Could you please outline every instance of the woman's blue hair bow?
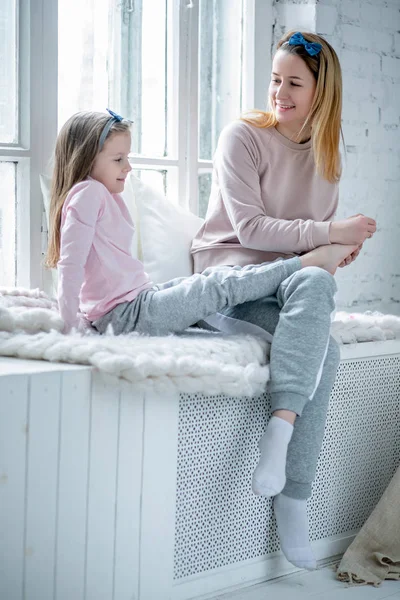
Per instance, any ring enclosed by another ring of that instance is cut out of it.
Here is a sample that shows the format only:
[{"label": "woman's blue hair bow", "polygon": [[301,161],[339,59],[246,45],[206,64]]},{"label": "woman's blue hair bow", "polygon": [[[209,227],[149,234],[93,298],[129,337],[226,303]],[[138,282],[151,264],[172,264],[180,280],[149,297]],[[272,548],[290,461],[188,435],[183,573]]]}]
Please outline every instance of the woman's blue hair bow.
[{"label": "woman's blue hair bow", "polygon": [[300,32],[296,32],[296,33],[292,35],[288,41],[289,45],[304,45],[305,49],[310,56],[314,56],[318,54],[322,49],[322,45],[318,43],[312,42],[308,42],[303,36]]}]

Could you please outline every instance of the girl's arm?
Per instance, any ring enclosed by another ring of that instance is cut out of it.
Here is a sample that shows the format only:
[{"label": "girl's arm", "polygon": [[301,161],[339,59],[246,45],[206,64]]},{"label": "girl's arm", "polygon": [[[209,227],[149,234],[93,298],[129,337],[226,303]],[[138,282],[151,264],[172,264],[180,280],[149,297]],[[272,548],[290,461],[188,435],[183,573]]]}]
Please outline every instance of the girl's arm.
[{"label": "girl's arm", "polygon": [[79,323],[78,313],[79,309],[79,298],[80,290],[84,281],[84,269],[94,238],[96,223],[102,210],[104,199],[103,186],[95,181],[85,181],[76,185],[66,200],[63,210],[65,216],[61,231],[60,258],[58,265],[58,293],[59,311],[65,323],[65,332],[69,331],[74,327],[78,327]]},{"label": "girl's arm", "polygon": [[[241,244],[245,247],[259,250],[286,253],[302,253],[323,245],[330,243],[329,236],[330,221],[321,222],[301,219],[289,220],[274,218],[267,215],[262,201],[258,168],[259,159],[256,147],[250,147],[249,141],[242,138],[238,129],[227,128],[221,135],[215,159],[215,166],[223,199],[230,221]],[[337,209],[335,205],[333,212]]]}]

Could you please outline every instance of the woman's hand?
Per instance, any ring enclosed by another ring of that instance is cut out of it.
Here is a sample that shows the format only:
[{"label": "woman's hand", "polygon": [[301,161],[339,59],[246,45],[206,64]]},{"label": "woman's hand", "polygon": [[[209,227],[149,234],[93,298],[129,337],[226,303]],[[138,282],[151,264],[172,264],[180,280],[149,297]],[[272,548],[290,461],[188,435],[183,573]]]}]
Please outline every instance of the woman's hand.
[{"label": "woman's hand", "polygon": [[330,230],[330,242],[348,245],[355,244],[362,245],[365,240],[372,237],[376,230],[376,220],[361,214],[357,214],[349,218],[337,221],[331,223]]},{"label": "woman's hand", "polygon": [[363,244],[361,244],[358,248],[338,265],[341,269],[342,268],[349,265],[350,264],[357,258],[362,248]]}]

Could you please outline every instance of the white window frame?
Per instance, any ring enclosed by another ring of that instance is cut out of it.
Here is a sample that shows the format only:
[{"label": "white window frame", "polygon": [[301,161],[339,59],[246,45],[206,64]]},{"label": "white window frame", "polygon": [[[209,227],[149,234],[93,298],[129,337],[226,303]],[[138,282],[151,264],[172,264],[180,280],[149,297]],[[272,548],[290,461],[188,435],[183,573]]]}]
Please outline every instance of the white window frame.
[{"label": "white window frame", "polygon": [[18,53],[18,121],[19,138],[17,144],[0,144],[0,161],[11,161],[17,163],[17,230],[16,234],[17,246],[17,272],[16,285],[24,287],[42,287],[43,280],[42,257],[42,238],[41,233],[43,208],[39,176],[45,169],[52,152],[57,131],[57,3],[53,0],[19,0],[18,9],[18,35],[17,39]]},{"label": "white window frame", "polygon": [[[18,38],[19,64],[19,126],[20,138],[18,144],[0,145],[0,161],[13,161],[18,163],[17,188],[17,286],[43,288],[44,276],[42,245],[43,204],[39,176],[49,170],[49,164],[58,130],[57,118],[58,56],[58,2],[54,0],[19,0],[19,34]],[[171,5],[171,11],[168,18],[173,30],[169,38],[169,51],[178,73],[169,92],[169,113],[179,125],[174,137],[175,147],[171,144],[172,158],[136,156],[131,157],[132,166],[137,169],[147,168],[164,170],[175,166],[177,170],[177,190],[180,203],[186,205],[193,213],[198,213],[198,174],[212,172],[212,160],[198,160],[198,38],[199,0],[175,0]],[[270,71],[270,57],[272,41],[272,0],[244,0],[244,30],[243,59],[246,66],[244,70],[242,93],[245,107],[264,107],[266,89]]]},{"label": "white window frame", "polygon": [[[169,119],[178,124],[177,143],[171,145],[173,158],[151,157],[131,155],[130,160],[134,169],[149,168],[164,170],[169,167],[176,167],[178,171],[177,194],[180,203],[190,209],[193,213],[198,214],[198,174],[212,173],[212,160],[199,160],[198,155],[199,103],[198,90],[198,41],[199,19],[199,0],[177,0],[174,4],[169,19],[174,32],[169,37],[173,45],[168,50],[173,57],[174,64],[178,77],[170,91],[169,105]],[[244,18],[242,104],[248,108],[264,108],[266,103],[265,92],[270,75],[270,56],[272,40],[272,0],[244,0]],[[260,78],[254,76],[258,66],[262,72]]]}]

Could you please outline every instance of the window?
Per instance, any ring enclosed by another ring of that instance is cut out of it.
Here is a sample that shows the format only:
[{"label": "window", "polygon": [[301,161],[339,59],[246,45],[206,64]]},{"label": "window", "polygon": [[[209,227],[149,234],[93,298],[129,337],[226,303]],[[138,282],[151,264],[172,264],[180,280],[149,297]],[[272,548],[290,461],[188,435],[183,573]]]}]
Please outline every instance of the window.
[{"label": "window", "polygon": [[16,193],[16,169],[17,163],[1,161],[0,164],[0,276],[1,286],[11,287],[15,285],[16,279]]},{"label": "window", "polygon": [[2,143],[15,143],[18,138],[17,103],[17,64],[18,58],[16,41],[17,31],[16,23],[17,21],[17,9],[16,0],[3,0],[0,6],[0,55],[2,56],[0,76],[0,109],[2,117],[0,121],[0,139]]},{"label": "window", "polygon": [[212,158],[221,128],[244,110],[263,103],[266,87],[261,71],[253,81],[254,63],[268,73],[265,57],[269,55],[271,38],[267,35],[271,0],[110,0],[0,0],[0,286],[43,287],[44,280],[42,235],[43,209],[39,175],[52,172],[50,163],[58,128],[74,111],[85,109],[103,110],[108,106],[134,121],[131,161],[137,176],[168,194],[170,199],[204,215],[206,210],[211,184]]},{"label": "window", "polygon": [[[61,124],[75,111],[85,109],[104,110],[106,106],[133,120],[131,161],[136,175],[164,191],[172,201],[179,202],[201,215],[205,215],[211,184],[212,158],[221,129],[229,122],[254,105],[254,84],[248,73],[253,73],[254,57],[254,0],[126,0],[119,2],[112,0],[59,0],[59,119]],[[74,32],[74,48],[70,42],[71,28]],[[74,19],[79,12],[80,20]]]},{"label": "window", "polygon": [[11,286],[40,287],[42,283],[42,256],[41,239],[42,205],[39,177],[50,157],[56,133],[55,111],[57,94],[55,72],[57,49],[57,37],[54,33],[57,20],[57,3],[49,0],[17,0],[1,0],[0,7],[0,223],[0,286]]},{"label": "window", "polygon": [[[0,54],[2,58],[0,65],[0,143],[3,148],[7,145],[15,145],[18,140],[18,104],[17,71],[18,57],[16,41],[17,31],[17,9],[16,0],[4,0],[0,6]],[[7,159],[2,152],[0,167],[0,285],[7,286],[13,286],[16,282],[16,172],[17,163]]]}]

